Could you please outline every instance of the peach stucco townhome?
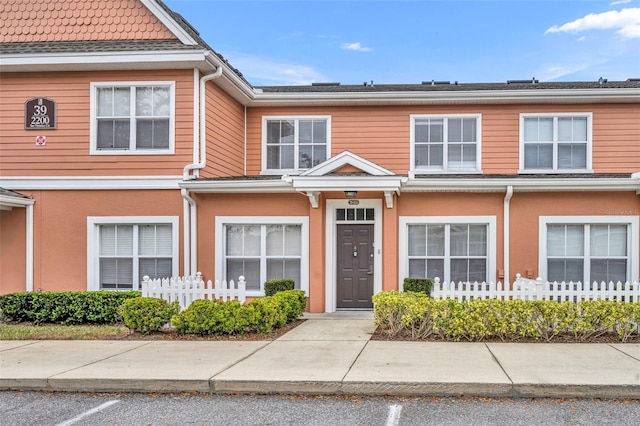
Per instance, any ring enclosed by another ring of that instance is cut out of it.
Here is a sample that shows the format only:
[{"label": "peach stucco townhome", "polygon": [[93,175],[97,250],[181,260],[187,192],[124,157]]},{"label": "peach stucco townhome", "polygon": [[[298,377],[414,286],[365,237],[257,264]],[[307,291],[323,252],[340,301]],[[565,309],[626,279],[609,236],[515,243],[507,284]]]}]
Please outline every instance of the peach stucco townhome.
[{"label": "peach stucco townhome", "polygon": [[248,296],[260,297],[267,278],[292,278],[309,296],[309,311],[328,312],[343,309],[372,309],[371,296],[379,291],[401,289],[404,277],[437,277],[447,281],[513,282],[516,274],[556,281],[638,281],[640,261],[640,80],[542,83],[534,80],[484,84],[431,81],[417,84],[379,85],[316,84],[309,86],[254,87],[179,16],[158,0],[61,0],[54,2],[15,0],[0,3],[0,278],[0,291],[137,289],[143,275],[155,277],[202,274],[208,279],[226,280],[246,276]]}]

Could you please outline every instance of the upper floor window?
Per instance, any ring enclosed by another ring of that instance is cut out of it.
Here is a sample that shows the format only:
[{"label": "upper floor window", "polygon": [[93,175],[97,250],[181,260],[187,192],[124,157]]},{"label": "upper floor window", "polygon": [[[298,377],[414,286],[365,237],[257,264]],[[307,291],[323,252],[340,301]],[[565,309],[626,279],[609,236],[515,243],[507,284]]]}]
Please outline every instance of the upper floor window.
[{"label": "upper floor window", "polygon": [[458,115],[446,116],[424,115],[412,115],[411,119],[412,169],[417,172],[457,172],[480,171],[480,165],[481,119],[480,115]]},{"label": "upper floor window", "polygon": [[520,119],[521,158],[520,170],[528,172],[554,172],[563,171],[567,172],[584,171],[589,171],[591,167],[591,114],[521,114]]},{"label": "upper floor window", "polygon": [[330,150],[330,117],[312,117],[263,117],[263,172],[276,171],[280,172],[284,170],[296,172],[309,169],[323,162],[328,158]]},{"label": "upper floor window", "polygon": [[91,107],[92,122],[91,137],[91,154],[165,154],[174,152],[174,100],[175,96],[174,83],[159,82],[145,83],[93,83]]}]

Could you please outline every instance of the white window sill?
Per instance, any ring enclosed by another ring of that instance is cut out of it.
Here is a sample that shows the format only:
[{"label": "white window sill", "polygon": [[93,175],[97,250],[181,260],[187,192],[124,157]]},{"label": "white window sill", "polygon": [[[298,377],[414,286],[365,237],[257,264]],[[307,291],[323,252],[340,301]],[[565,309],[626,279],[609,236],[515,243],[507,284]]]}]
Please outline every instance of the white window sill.
[{"label": "white window sill", "polygon": [[518,170],[518,174],[528,175],[551,174],[593,174],[595,170],[591,169],[558,169],[554,170],[546,169],[541,169],[537,170],[533,169],[526,169],[522,170]]},{"label": "white window sill", "polygon": [[104,156],[109,155],[117,156],[128,155],[173,155],[175,151],[171,150],[122,150],[118,149],[108,150],[96,150],[92,149],[90,152],[90,155]]},{"label": "white window sill", "polygon": [[473,169],[421,169],[409,170],[409,177],[414,177],[418,175],[442,175],[440,174],[448,175],[446,174],[455,175],[463,174],[474,175],[479,175],[483,174],[483,170]]}]

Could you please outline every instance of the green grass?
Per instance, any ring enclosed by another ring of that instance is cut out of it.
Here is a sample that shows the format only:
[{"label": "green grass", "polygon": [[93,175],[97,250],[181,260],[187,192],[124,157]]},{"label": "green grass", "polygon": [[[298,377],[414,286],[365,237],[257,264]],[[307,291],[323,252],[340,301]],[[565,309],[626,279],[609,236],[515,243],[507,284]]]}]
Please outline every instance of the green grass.
[{"label": "green grass", "polygon": [[14,324],[0,324],[0,340],[89,340],[112,339],[118,339],[123,337],[131,332],[123,326],[117,325],[36,325]]}]

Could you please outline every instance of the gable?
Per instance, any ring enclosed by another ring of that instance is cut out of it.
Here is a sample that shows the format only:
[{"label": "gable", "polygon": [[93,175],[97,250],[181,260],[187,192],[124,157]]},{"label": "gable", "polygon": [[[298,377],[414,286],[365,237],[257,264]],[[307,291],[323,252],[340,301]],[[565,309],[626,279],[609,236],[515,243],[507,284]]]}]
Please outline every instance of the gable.
[{"label": "gable", "polygon": [[4,22],[0,28],[0,43],[80,41],[119,40],[153,40],[176,39],[175,35],[139,0],[57,0],[53,1],[31,0],[0,1],[0,21]]}]

